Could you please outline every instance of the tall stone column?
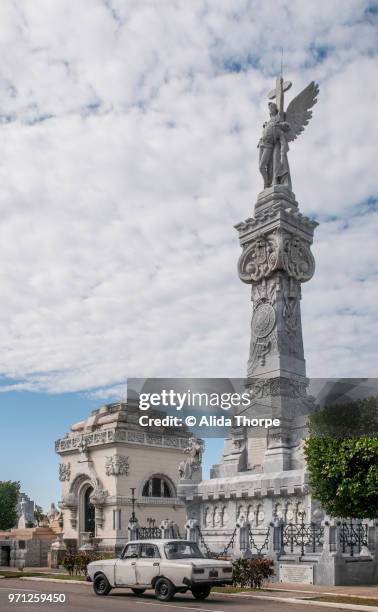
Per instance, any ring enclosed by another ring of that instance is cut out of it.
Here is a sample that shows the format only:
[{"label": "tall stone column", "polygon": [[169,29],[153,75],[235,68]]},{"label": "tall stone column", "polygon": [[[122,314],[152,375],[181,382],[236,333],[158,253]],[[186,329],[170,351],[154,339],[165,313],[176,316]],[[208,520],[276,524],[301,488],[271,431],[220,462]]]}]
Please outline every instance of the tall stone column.
[{"label": "tall stone column", "polygon": [[[250,349],[246,385],[250,389],[251,401],[250,413],[256,416],[263,415],[265,410],[281,420],[281,428],[268,435],[264,461],[264,472],[292,469],[292,447],[298,445],[298,428],[301,422],[300,418],[308,409],[306,369],[303,346],[300,304],[302,283],[309,281],[314,274],[315,264],[310,248],[313,240],[313,233],[317,223],[301,214],[293,193],[286,186],[274,185],[260,194],[255,207],[254,217],[235,225],[243,251],[238,263],[238,272],[241,280],[251,285],[251,299],[253,303]],[[296,431],[297,440],[292,435]]]}]

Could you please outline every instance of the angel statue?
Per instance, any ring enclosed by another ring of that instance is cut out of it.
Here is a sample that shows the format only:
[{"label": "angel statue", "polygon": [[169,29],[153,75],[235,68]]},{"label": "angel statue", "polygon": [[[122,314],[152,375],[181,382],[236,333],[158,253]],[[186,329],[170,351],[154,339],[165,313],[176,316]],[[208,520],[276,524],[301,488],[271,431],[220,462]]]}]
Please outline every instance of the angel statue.
[{"label": "angel statue", "polygon": [[277,78],[276,87],[268,95],[269,99],[277,100],[268,104],[270,117],[268,121],[263,124],[263,133],[258,144],[259,152],[259,168],[264,181],[264,189],[276,185],[284,185],[291,191],[291,180],[287,154],[289,148],[288,143],[294,140],[305,128],[312,116],[311,109],[316,102],[319,89],[318,85],[312,82],[290,102],[285,113],[283,109],[284,103],[284,94],[293,84],[289,81],[284,82],[282,76]]},{"label": "angel statue", "polygon": [[180,479],[191,479],[194,472],[199,470],[202,463],[202,458],[204,446],[204,442],[200,439],[194,438],[194,437],[189,439],[189,443],[188,447],[184,449],[184,453],[186,453],[190,456],[185,460],[179,463],[179,475]]}]

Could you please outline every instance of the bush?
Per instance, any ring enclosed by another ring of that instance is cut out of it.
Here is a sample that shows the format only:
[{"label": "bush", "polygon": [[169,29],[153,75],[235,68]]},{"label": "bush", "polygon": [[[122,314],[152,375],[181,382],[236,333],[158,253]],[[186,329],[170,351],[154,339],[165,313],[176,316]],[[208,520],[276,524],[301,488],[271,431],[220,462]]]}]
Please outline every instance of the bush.
[{"label": "bush", "polygon": [[102,554],[92,551],[87,552],[67,553],[62,561],[62,565],[70,575],[86,575],[87,571],[87,567],[90,562],[97,560],[112,558],[115,556],[111,554]]},{"label": "bush", "polygon": [[305,457],[307,462],[313,496],[320,502],[328,515],[341,518],[350,518],[371,519],[378,518],[378,398],[372,397],[341,405],[337,404],[328,406],[311,414],[309,421],[309,436],[305,445]]},{"label": "bush", "polygon": [[255,558],[253,559],[241,558],[233,562],[233,581],[234,585],[242,587],[248,587],[260,589],[265,581],[269,580],[270,577],[274,575],[273,565],[273,561],[270,559]]}]

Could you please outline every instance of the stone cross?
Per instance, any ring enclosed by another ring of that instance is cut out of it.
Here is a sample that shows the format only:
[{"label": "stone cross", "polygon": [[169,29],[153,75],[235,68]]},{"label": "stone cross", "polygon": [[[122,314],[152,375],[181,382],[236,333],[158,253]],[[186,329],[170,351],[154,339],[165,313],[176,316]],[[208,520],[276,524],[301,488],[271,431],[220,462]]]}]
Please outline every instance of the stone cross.
[{"label": "stone cross", "polygon": [[268,93],[268,99],[276,99],[277,107],[279,111],[280,120],[284,122],[284,92],[290,89],[292,82],[288,81],[283,81],[282,75],[276,79],[276,87]]}]

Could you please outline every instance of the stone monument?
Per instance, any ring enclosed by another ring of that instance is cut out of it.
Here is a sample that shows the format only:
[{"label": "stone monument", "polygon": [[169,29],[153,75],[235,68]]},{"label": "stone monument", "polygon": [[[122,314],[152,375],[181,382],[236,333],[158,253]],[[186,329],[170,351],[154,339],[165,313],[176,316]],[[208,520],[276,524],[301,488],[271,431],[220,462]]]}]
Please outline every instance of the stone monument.
[{"label": "stone monument", "polygon": [[36,523],[35,516],[35,502],[29,498],[30,497],[26,494],[21,491],[17,505],[18,522],[17,527],[23,529],[29,527],[34,527]]},{"label": "stone monument", "polygon": [[302,132],[312,116],[311,108],[316,102],[319,87],[312,82],[284,108],[284,94],[292,85],[279,76],[275,87],[269,94],[269,118],[263,126],[263,132],[259,144],[259,169],[263,178],[263,189],[257,198],[253,216],[235,226],[238,232],[242,253],[238,263],[238,272],[241,280],[251,285],[252,315],[250,349],[245,386],[250,395],[250,403],[242,414],[254,416],[268,414],[280,419],[280,427],[268,430],[266,435],[257,435],[248,429],[234,427],[226,440],[222,462],[212,467],[210,480],[198,482],[195,474],[190,488],[187,476],[179,481],[178,492],[186,501],[188,519],[198,521],[210,547],[214,550],[221,550],[227,543],[238,521],[247,521],[255,527],[267,527],[274,518],[289,522],[304,512],[308,520],[320,521],[324,515],[308,492],[306,468],[303,455],[303,439],[306,429],[306,417],[314,405],[307,391],[308,385],[303,346],[300,306],[302,284],[310,280],[314,274],[315,264],[311,249],[313,233],[317,223],[301,213],[293,192],[288,159],[289,144]]}]

